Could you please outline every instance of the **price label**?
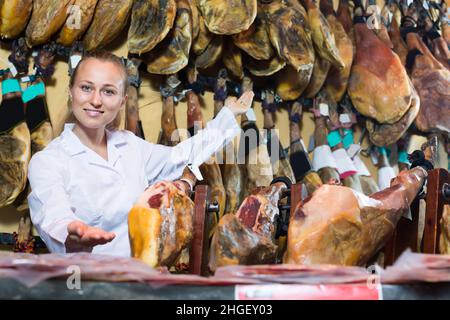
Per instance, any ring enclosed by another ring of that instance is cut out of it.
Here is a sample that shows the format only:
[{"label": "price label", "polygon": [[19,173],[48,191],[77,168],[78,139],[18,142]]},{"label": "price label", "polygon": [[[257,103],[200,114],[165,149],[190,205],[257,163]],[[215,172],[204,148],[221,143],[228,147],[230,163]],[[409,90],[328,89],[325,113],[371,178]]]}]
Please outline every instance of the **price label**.
[{"label": "price label", "polygon": [[73,69],[75,69],[79,63],[81,61],[82,57],[81,55],[72,55],[70,58],[70,62],[72,70]]},{"label": "price label", "polygon": [[360,152],[361,148],[359,144],[351,144],[347,150],[347,152],[350,158],[353,158]]},{"label": "price label", "polygon": [[345,114],[341,114],[339,118],[340,122],[344,124],[349,123],[351,123],[351,119],[349,115],[350,114],[343,113]]},{"label": "price label", "polygon": [[194,175],[198,181],[202,181],[203,179],[203,177],[200,171],[198,166],[195,166],[191,164],[188,164],[187,166],[189,169]]},{"label": "price label", "polygon": [[9,62],[8,65],[10,71],[13,77],[15,77],[18,73],[17,69],[16,68],[13,64]]},{"label": "price label", "polygon": [[320,114],[323,116],[329,116],[329,108],[328,104],[322,103],[320,103],[319,106]]}]

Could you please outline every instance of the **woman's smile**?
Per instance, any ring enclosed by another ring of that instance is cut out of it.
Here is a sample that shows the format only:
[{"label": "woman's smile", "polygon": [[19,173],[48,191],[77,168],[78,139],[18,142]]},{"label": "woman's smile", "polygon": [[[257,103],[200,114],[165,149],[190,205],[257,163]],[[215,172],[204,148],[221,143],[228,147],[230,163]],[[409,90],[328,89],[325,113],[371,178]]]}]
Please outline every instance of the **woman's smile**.
[{"label": "woman's smile", "polygon": [[104,112],[104,111],[93,109],[85,109],[87,108],[83,109],[87,114],[88,116],[93,118],[100,117]]}]

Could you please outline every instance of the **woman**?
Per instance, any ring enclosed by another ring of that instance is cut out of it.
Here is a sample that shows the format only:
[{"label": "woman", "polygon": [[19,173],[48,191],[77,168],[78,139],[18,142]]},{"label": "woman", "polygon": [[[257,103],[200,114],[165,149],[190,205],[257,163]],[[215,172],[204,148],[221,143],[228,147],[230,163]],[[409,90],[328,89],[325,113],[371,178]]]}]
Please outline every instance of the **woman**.
[{"label": "woman", "polygon": [[226,106],[207,126],[202,132],[172,147],[153,144],[139,138],[130,132],[113,129],[118,123],[119,112],[126,106],[128,78],[125,67],[119,58],[107,52],[97,52],[85,56],[80,62],[71,77],[69,96],[74,123],[65,125],[62,134],[51,142],[44,150],[35,154],[30,162],[28,175],[32,191],[28,197],[32,221],[50,251],[59,253],[83,251],[121,256],[130,256],[127,219],[128,213],[138,196],[150,185],[161,180],[178,180],[188,164],[197,167],[237,135],[240,129],[234,116],[245,113],[250,107],[253,97],[253,92],[243,94],[239,100],[234,99],[226,101]]}]

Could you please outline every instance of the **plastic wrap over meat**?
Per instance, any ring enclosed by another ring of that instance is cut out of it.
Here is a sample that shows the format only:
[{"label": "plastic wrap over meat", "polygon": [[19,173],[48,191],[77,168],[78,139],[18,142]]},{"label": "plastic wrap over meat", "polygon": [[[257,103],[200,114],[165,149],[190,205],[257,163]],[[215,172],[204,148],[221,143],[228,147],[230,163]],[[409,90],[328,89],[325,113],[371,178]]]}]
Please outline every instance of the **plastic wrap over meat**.
[{"label": "plastic wrap over meat", "polygon": [[288,234],[287,252],[284,258],[284,263],[307,264],[365,265],[387,241],[392,234],[400,217],[407,212],[413,200],[421,188],[427,175],[426,171],[419,166],[408,171],[401,172],[391,183],[390,187],[374,194],[369,197],[347,187],[331,185],[324,185],[314,192],[311,198],[298,206],[290,219]]},{"label": "plastic wrap over meat", "polygon": [[287,186],[283,183],[279,182],[267,187],[262,187],[256,192],[245,199],[236,214],[226,214],[220,220],[216,231],[213,236],[210,254],[210,269],[214,271],[218,266],[242,264],[250,265],[253,264],[263,264],[274,263],[276,256],[277,247],[274,242],[274,238],[276,229],[276,220],[279,214],[278,203],[281,196],[282,192]]},{"label": "plastic wrap over meat", "polygon": [[171,266],[184,248],[189,246],[193,236],[193,221],[194,203],[175,183],[162,181],[155,184],[148,188],[141,196],[131,210],[128,217],[129,233],[131,246],[132,256],[142,260],[149,265],[153,267],[160,266]]}]

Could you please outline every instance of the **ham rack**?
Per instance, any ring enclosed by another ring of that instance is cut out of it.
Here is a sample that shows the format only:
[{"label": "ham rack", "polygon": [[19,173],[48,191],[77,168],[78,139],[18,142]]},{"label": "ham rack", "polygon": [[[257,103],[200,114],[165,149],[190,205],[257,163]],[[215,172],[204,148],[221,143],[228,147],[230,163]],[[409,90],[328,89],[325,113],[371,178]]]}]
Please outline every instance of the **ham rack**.
[{"label": "ham rack", "polygon": [[385,266],[392,265],[402,252],[408,248],[415,252],[418,252],[418,240],[419,220],[420,198],[426,201],[425,219],[425,223],[422,241],[420,246],[423,253],[434,254],[439,254],[439,242],[441,231],[440,221],[442,217],[443,208],[445,204],[450,204],[450,173],[443,168],[433,169],[428,171],[427,186],[426,194],[419,195],[415,200],[411,206],[411,213],[412,221],[403,217],[402,216],[392,237],[386,245],[384,250],[385,258]]},{"label": "ham rack", "polygon": [[[209,276],[208,262],[210,241],[209,236],[212,226],[208,224],[209,219],[207,219],[207,214],[216,214],[220,211],[217,203],[209,203],[208,199],[210,190],[207,185],[196,185],[194,193],[194,219],[193,223],[194,227],[194,233],[190,253],[189,273],[194,275]],[[287,202],[279,205],[280,213],[280,217],[277,223],[277,228],[276,237],[287,235],[287,230],[289,218],[294,212],[296,207],[302,200],[302,183],[291,184],[289,178],[281,177],[273,180],[271,184],[278,182],[285,182],[289,186],[283,193],[280,200],[286,198]]]}]

